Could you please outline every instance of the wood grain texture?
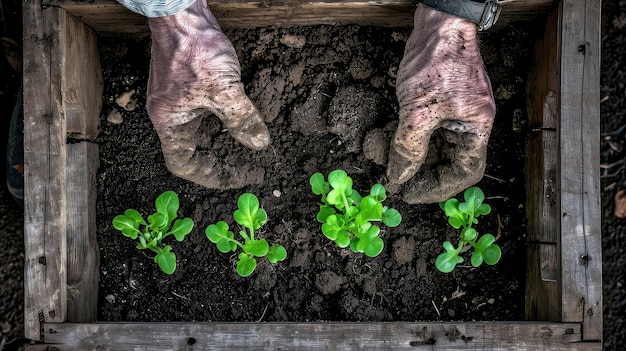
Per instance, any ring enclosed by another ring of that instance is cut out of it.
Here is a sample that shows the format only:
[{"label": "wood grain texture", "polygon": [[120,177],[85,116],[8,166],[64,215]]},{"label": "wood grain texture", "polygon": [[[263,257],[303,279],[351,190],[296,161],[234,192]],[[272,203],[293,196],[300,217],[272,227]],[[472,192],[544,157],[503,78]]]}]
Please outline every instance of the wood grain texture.
[{"label": "wood grain texture", "polygon": [[67,219],[67,282],[68,288],[67,321],[76,322],[92,322],[97,319],[99,268],[99,254],[96,230],[96,175],[99,164],[99,148],[97,144],[89,142],[68,144]]},{"label": "wood grain texture", "polygon": [[103,79],[99,59],[97,36],[93,30],[76,18],[64,12],[62,26],[65,30],[60,33],[60,50],[62,50],[63,64],[63,73],[61,77],[63,82],[63,109],[66,116],[67,134],[73,138],[84,140],[94,140],[99,132],[99,115],[102,108]]},{"label": "wood grain texture", "polygon": [[557,282],[560,265],[557,247],[559,236],[556,223],[557,213],[556,203],[557,199],[556,179],[557,149],[557,134],[556,129],[558,113],[557,96],[558,87],[560,82],[558,73],[560,69],[558,51],[558,10],[554,10],[547,18],[543,35],[535,45],[533,70],[529,76],[527,92],[528,119],[531,132],[525,146],[526,208],[526,214],[528,222],[528,236],[525,317],[529,320],[544,320],[559,321],[561,300],[557,293]]},{"label": "wood grain texture", "polygon": [[131,350],[136,349],[165,350],[317,350],[494,350],[602,350],[599,343],[580,343],[580,324],[537,323],[525,322],[472,322],[468,323],[140,323],[46,324],[45,341],[59,350]]},{"label": "wood grain texture", "polygon": [[[217,1],[209,0],[208,3],[222,28],[248,28],[274,26],[285,27],[326,24],[330,25],[349,24],[408,27],[413,25],[413,13],[418,0],[346,1],[308,1],[296,0],[262,1],[228,0]],[[45,0],[46,5],[62,7],[86,23],[101,35],[110,36],[123,35],[133,37],[141,37],[150,35],[146,19],[128,10],[114,0],[71,1],[67,0]],[[557,4],[558,0],[501,0],[503,10],[496,26],[504,26],[514,20],[535,18],[546,13]]]},{"label": "wood grain texture", "polygon": [[24,231],[25,239],[25,276],[24,280],[25,302],[25,338],[39,340],[41,330],[40,319],[50,322],[60,322],[65,320],[67,307],[66,234],[66,131],[64,116],[61,112],[61,77],[58,28],[59,16],[65,11],[54,7],[42,8],[40,0],[25,0],[23,4],[24,36],[24,68],[23,73],[24,95],[24,111],[25,207]]},{"label": "wood grain texture", "polygon": [[561,11],[561,87],[559,139],[560,150],[558,187],[560,191],[559,211],[561,239],[560,252],[561,259],[560,290],[563,299],[562,320],[566,322],[583,321],[583,335],[585,340],[600,340],[602,336],[602,271],[600,193],[599,184],[600,99],[599,72],[600,46],[600,0],[563,0]]}]

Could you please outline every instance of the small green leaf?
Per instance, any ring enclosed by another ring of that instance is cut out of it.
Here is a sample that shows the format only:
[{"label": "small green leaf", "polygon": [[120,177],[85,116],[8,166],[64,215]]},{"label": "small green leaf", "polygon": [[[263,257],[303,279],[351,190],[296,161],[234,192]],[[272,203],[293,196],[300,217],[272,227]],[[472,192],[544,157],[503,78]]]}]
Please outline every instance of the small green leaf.
[{"label": "small green leaf", "polygon": [[113,218],[112,224],[117,230],[121,231],[123,235],[131,238],[132,239],[136,239],[139,234],[141,233],[138,228],[139,224],[134,220],[124,215],[119,215]]},{"label": "small green leaf", "polygon": [[346,218],[350,218],[351,219],[356,217],[359,212],[359,208],[355,206],[350,206],[345,212]]},{"label": "small green leaf", "polygon": [[343,203],[343,197],[346,196],[347,197],[351,195],[352,191],[352,179],[347,175],[345,171],[341,170],[335,170],[330,173],[328,177],[328,181],[332,189],[327,196],[327,202],[336,206],[341,209],[341,208],[345,207]]},{"label": "small green leaf", "polygon": [[480,237],[476,244],[481,250],[485,250],[488,247],[495,242],[495,237],[491,234],[484,234],[484,235]]},{"label": "small green leaf", "polygon": [[164,251],[156,255],[154,259],[163,272],[167,274],[171,274],[175,271],[176,267],[176,257],[174,253],[170,251],[172,247],[166,246],[164,249]]},{"label": "small green leaf", "polygon": [[267,215],[265,211],[259,208],[259,202],[256,196],[250,193],[244,193],[239,198],[237,203],[239,209],[234,212],[234,220],[241,225],[253,231],[258,229],[267,221]]},{"label": "small green leaf", "polygon": [[372,196],[368,195],[362,199],[362,201],[359,207],[359,211],[355,218],[358,226],[367,221],[380,221],[382,218],[382,204],[378,201]]},{"label": "small green leaf", "polygon": [[168,219],[165,214],[164,214],[160,212],[156,212],[151,215],[148,216],[149,227],[154,231],[162,231],[166,229],[169,223],[168,224]]},{"label": "small green leaf", "polygon": [[448,221],[450,225],[456,229],[460,228],[461,226],[465,225],[467,216],[464,212],[459,209],[460,202],[455,198],[451,198],[444,203],[444,208],[445,214],[449,217]]},{"label": "small green leaf", "polygon": [[447,241],[446,240],[443,244],[443,248],[447,251],[445,252],[453,252],[457,253],[457,249],[455,248],[451,242]]},{"label": "small green leaf", "polygon": [[375,257],[382,252],[384,245],[384,241],[377,236],[380,230],[377,226],[372,226],[367,232],[360,236],[359,235],[359,240],[356,244],[356,249],[360,252],[364,252],[367,256],[371,257]]},{"label": "small green leaf", "polygon": [[461,232],[461,240],[467,242],[474,242],[477,237],[478,233],[474,228],[470,227],[464,227],[462,231]]},{"label": "small green leaf", "polygon": [[320,173],[315,173],[310,177],[309,182],[312,188],[312,192],[317,195],[323,195],[325,196],[330,191],[330,187],[329,183],[325,181],[324,176]]},{"label": "small green leaf", "polygon": [[322,232],[330,239],[334,241],[337,237],[340,230],[343,230],[343,224],[338,215],[332,215],[327,218],[325,223],[322,224]]},{"label": "small green leaf", "polygon": [[370,191],[370,195],[374,197],[377,201],[381,202],[385,200],[387,198],[386,194],[386,190],[384,186],[381,184],[376,184],[374,185],[373,185]]},{"label": "small green leaf", "polygon": [[174,191],[165,191],[156,198],[155,202],[155,206],[158,212],[163,214],[166,218],[166,223],[168,227],[176,216],[179,206],[179,199],[177,195]]},{"label": "small green leaf", "polygon": [[483,251],[483,257],[485,262],[489,265],[493,265],[497,263],[500,259],[501,257],[501,250],[499,246],[495,244],[492,244]]},{"label": "small green leaf", "polygon": [[364,253],[369,257],[375,257],[379,255],[382,251],[384,247],[384,242],[381,238],[377,237],[375,237],[368,240],[367,239],[367,244],[364,248]]},{"label": "small green leaf", "polygon": [[349,232],[345,230],[342,230],[338,231],[336,239],[334,240],[337,246],[341,248],[344,248],[349,246],[350,244],[351,236]]},{"label": "small green leaf", "polygon": [[183,241],[184,237],[192,231],[194,224],[192,219],[187,217],[183,219],[179,219],[175,221],[173,226],[169,233],[174,235],[177,241]]},{"label": "small green leaf", "polygon": [[245,253],[241,253],[238,257],[239,259],[236,266],[236,270],[239,275],[243,277],[246,277],[252,274],[256,267],[257,263],[255,258]]},{"label": "small green leaf", "polygon": [[478,267],[483,263],[483,259],[484,259],[482,251],[478,249],[475,249],[472,253],[470,261],[471,261],[472,266],[477,267]]},{"label": "small green leaf", "polygon": [[140,213],[137,210],[133,209],[128,209],[124,212],[124,216],[131,220],[139,225],[141,224],[146,225],[148,224],[146,222]]},{"label": "small green leaf", "polygon": [[372,238],[377,237],[380,232],[380,228],[378,226],[374,225],[370,225],[365,232],[362,232],[362,235],[359,235],[360,238]]},{"label": "small green leaf", "polygon": [[349,205],[353,205],[359,206],[362,200],[362,196],[355,190],[353,188],[351,192],[348,196],[348,201]]},{"label": "small green leaf", "polygon": [[437,269],[444,273],[448,273],[452,271],[456,266],[458,264],[464,260],[455,252],[448,251],[441,254],[436,258],[435,265]]},{"label": "small green leaf", "polygon": [[336,213],[335,209],[327,205],[322,205],[317,215],[316,216],[316,220],[321,223],[324,223],[330,215],[332,215],[336,214]]},{"label": "small green leaf", "polygon": [[267,257],[270,263],[274,264],[285,259],[286,259],[287,255],[286,249],[281,245],[275,244],[271,246],[270,247],[268,251],[267,256]]},{"label": "small green leaf", "polygon": [[401,223],[402,219],[402,217],[400,213],[395,209],[391,208],[384,211],[383,210],[382,221],[386,226],[391,227],[396,227]]},{"label": "small green leaf", "polygon": [[474,213],[475,217],[477,217],[481,215],[485,215],[490,213],[491,212],[491,208],[490,205],[486,204],[481,204],[480,206],[476,208]]},{"label": "small green leaf", "polygon": [[143,236],[138,236],[139,240],[139,244],[137,246],[138,249],[146,249],[147,247],[147,243]]},{"label": "small green leaf", "polygon": [[217,223],[209,225],[206,229],[205,233],[207,237],[211,242],[215,243],[217,247],[220,252],[225,253],[236,250],[236,244],[233,239],[234,237],[234,233],[228,230],[229,228],[227,223],[221,221]]},{"label": "small green leaf", "polygon": [[244,243],[243,248],[244,252],[257,257],[263,257],[268,253],[269,247],[268,243],[264,238],[259,240],[248,240]]}]

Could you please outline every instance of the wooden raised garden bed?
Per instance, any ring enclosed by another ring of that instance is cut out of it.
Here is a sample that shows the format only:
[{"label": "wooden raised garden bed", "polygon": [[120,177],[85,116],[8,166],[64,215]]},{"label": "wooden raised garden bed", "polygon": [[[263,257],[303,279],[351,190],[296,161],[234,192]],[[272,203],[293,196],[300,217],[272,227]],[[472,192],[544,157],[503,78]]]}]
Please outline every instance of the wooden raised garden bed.
[{"label": "wooden raised garden bed", "polygon": [[[95,175],[98,168],[98,146],[92,141],[97,137],[103,85],[97,46],[97,36],[147,36],[146,20],[130,12],[112,0],[76,1],[54,0],[28,0],[24,2],[24,70],[26,194],[25,209],[25,336],[40,343],[29,346],[28,350],[118,350],[141,349],[185,350],[198,349],[336,349],[523,350],[540,349],[563,350],[601,349],[602,329],[602,273],[599,176],[599,100],[600,2],[595,0],[505,0],[499,26],[506,26],[513,18],[531,18],[545,30],[541,40],[535,44],[536,66],[528,90],[528,119],[535,133],[527,142],[526,182],[528,231],[525,321],[337,323],[106,323],[96,321],[99,262],[95,223]],[[271,25],[354,24],[388,26],[410,26],[416,1],[286,2],[219,1],[208,2],[223,28],[249,28]]]}]

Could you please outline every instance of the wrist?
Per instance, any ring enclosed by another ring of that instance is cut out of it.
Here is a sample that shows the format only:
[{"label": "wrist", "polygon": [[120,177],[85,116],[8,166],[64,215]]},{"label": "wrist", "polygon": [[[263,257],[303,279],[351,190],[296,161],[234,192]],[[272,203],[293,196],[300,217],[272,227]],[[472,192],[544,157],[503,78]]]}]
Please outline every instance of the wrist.
[{"label": "wrist", "polygon": [[421,0],[421,3],[434,10],[467,20],[473,23],[477,26],[479,31],[488,29],[495,24],[499,16],[501,8],[497,0],[486,0],[482,1],[472,0]]}]

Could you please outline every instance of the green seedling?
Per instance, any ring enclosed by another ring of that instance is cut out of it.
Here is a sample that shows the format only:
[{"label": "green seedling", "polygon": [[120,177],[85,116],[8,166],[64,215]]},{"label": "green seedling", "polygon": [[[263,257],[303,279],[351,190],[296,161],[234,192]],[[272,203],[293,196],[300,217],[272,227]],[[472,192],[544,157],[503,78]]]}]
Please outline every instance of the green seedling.
[{"label": "green seedling", "polygon": [[147,217],[147,222],[137,210],[133,209],[127,209],[123,215],[119,215],[114,218],[112,222],[113,226],[124,235],[134,240],[140,240],[137,249],[148,249],[156,253],[154,260],[165,274],[172,274],[176,268],[176,255],[171,251],[172,247],[161,242],[169,235],[174,235],[177,241],[182,241],[186,235],[192,231],[194,224],[192,219],[188,218],[180,219],[176,219],[179,206],[179,200],[177,194],[172,191],[166,191],[157,197],[155,202],[156,212]]},{"label": "green seedling", "polygon": [[491,234],[485,234],[481,236],[472,226],[478,223],[478,216],[489,214],[491,211],[491,207],[483,202],[485,198],[484,194],[480,188],[476,187],[469,187],[464,193],[464,198],[465,202],[460,202],[457,198],[452,198],[439,204],[448,218],[448,223],[456,229],[461,229],[458,245],[456,247],[450,242],[446,240],[443,244],[444,252],[439,255],[436,259],[435,264],[438,270],[445,273],[451,272],[463,259],[459,254],[473,249],[470,261],[473,267],[479,267],[483,262],[490,265],[496,264],[501,259],[501,250],[499,246],[493,242],[497,239]]},{"label": "green seedling", "polygon": [[368,195],[363,198],[353,187],[353,181],[344,171],[339,169],[331,172],[328,176],[328,182],[320,172],[312,175],[309,181],[314,194],[321,195],[320,209],[316,217],[317,221],[322,223],[321,229],[324,235],[333,241],[341,248],[349,247],[354,253],[364,253],[370,257],[375,257],[381,253],[385,244],[379,236],[380,228],[371,222],[381,221],[389,227],[397,227],[403,218],[397,210],[383,206],[382,202],[386,199],[386,191],[384,186],[380,184],[373,185]]},{"label": "green seedling", "polygon": [[265,211],[259,207],[259,201],[255,195],[248,193],[244,193],[239,198],[237,202],[238,208],[233,215],[236,222],[245,229],[239,231],[239,235],[243,238],[243,243],[234,238],[234,233],[230,231],[227,223],[222,221],[209,225],[205,231],[206,235],[211,242],[215,243],[219,251],[223,253],[236,252],[239,248],[243,251],[239,254],[236,268],[237,273],[242,277],[246,277],[253,273],[257,265],[256,257],[262,257],[266,256],[270,263],[274,264],[285,259],[287,255],[285,248],[281,245],[274,245],[270,246],[265,239],[255,239],[255,232],[265,224],[267,220],[267,215]]}]

